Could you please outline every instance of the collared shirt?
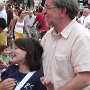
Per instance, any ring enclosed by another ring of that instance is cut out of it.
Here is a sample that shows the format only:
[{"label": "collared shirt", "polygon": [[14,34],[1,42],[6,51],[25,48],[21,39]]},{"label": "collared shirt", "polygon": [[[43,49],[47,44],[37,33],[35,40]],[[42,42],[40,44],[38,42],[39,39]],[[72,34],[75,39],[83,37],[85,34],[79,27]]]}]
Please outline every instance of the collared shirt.
[{"label": "collared shirt", "polygon": [[[49,79],[53,81],[55,88],[55,90],[60,90],[59,88],[63,86],[63,85],[67,83],[74,78],[76,73],[80,72],[89,71],[90,73],[90,33],[86,28],[81,25],[74,19],[63,31],[58,34],[55,33],[54,28],[53,28],[47,32],[41,41],[41,45],[43,46],[44,52],[42,58],[43,56],[43,67],[45,76],[49,78]],[[90,90],[90,87],[85,87],[87,88],[83,89],[84,90]]]},{"label": "collared shirt", "polygon": [[28,27],[32,27],[33,23],[35,20],[36,16],[32,15],[32,17],[31,18],[28,14],[25,18],[25,20],[27,24]]},{"label": "collared shirt", "polygon": [[83,16],[80,18],[79,19],[80,23],[84,26],[86,26],[88,22],[89,24],[90,22],[90,15],[86,16],[88,17]]}]

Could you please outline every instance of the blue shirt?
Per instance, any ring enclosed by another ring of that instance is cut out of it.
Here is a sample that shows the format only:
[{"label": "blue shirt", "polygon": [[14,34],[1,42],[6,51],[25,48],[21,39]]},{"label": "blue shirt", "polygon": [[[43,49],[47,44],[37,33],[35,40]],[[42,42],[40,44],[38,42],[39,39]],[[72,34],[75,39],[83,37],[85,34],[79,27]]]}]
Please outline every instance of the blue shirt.
[{"label": "blue shirt", "polygon": [[[44,76],[42,72],[40,71],[36,71],[31,77],[24,85],[21,89],[22,90],[47,90],[45,86],[41,83],[40,78],[40,77]],[[18,71],[18,66],[16,65],[13,65],[9,66],[5,72],[3,72],[1,76],[2,80],[6,79],[7,78],[14,78],[16,80],[15,82],[14,89],[17,85],[18,84],[19,84],[21,80],[25,77],[26,74],[22,73]]]}]

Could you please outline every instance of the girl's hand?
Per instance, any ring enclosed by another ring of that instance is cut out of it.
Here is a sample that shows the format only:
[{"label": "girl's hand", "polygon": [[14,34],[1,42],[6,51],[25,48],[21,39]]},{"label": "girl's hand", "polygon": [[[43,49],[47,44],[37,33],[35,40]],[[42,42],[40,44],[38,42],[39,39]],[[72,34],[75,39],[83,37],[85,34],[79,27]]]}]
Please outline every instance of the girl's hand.
[{"label": "girl's hand", "polygon": [[14,86],[14,84],[15,80],[11,78],[7,78],[9,79],[5,79],[4,81],[0,82],[0,90],[13,90]]},{"label": "girl's hand", "polygon": [[40,79],[43,85],[44,84],[47,88],[49,90],[54,90],[54,83],[53,85],[52,81],[45,77],[41,77]]}]

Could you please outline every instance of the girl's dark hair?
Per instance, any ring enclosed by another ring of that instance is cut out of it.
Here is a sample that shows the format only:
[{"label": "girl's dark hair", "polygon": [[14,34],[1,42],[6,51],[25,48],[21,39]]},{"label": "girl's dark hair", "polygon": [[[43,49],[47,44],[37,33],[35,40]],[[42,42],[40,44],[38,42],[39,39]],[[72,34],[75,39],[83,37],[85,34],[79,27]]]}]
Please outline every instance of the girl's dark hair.
[{"label": "girl's dark hair", "polygon": [[18,16],[20,16],[23,10],[19,10],[18,12]]},{"label": "girl's dark hair", "polygon": [[5,49],[9,47],[6,45],[0,45],[0,53]]},{"label": "girl's dark hair", "polygon": [[40,70],[41,66],[42,63],[41,58],[43,51],[43,49],[40,44],[39,41],[34,40],[36,39],[30,38],[18,38],[20,39],[16,39],[15,42],[14,42],[17,47],[27,52],[25,60],[26,65],[29,67],[30,71],[32,71],[37,70],[35,71]]}]

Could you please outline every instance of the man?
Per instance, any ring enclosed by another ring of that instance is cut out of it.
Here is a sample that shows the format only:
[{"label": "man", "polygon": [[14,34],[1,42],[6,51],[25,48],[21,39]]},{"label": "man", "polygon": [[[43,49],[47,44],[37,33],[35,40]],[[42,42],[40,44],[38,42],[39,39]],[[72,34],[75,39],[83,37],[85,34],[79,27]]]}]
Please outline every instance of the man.
[{"label": "man", "polygon": [[10,22],[11,22],[13,18],[13,14],[10,3],[6,3],[5,5],[7,16],[7,25],[9,29]]},{"label": "man", "polygon": [[78,20],[80,23],[81,24],[90,30],[90,9],[89,11],[88,7],[87,7],[83,9],[83,16],[81,16]]},{"label": "man", "polygon": [[[45,4],[45,8],[43,12],[45,13],[47,22],[49,26],[53,26],[55,28],[51,28],[45,35],[42,39],[41,42],[42,45],[44,50],[43,57],[43,68],[45,77],[41,78],[42,83],[46,85],[48,88],[48,90],[90,90],[90,32],[84,27],[77,22],[75,17],[77,16],[78,12],[78,5],[77,0],[46,0]],[[52,88],[52,84],[54,84],[54,88]]]},{"label": "man", "polygon": [[34,26],[32,28],[32,25],[35,20],[36,16],[34,16],[33,11],[29,10],[29,15],[26,15],[25,18],[26,23],[29,29],[29,31],[32,37],[36,37],[36,30]]},{"label": "man", "polygon": [[[46,20],[44,14],[42,12],[43,11],[43,7],[42,6],[39,6],[39,8],[38,8],[38,13],[34,22],[32,26],[32,28],[35,25],[35,23],[39,23],[41,21],[43,22],[41,24],[40,27],[38,27],[38,28],[36,27],[37,28],[37,33],[38,34],[37,37],[38,39],[42,39],[43,36],[44,36],[44,34],[47,32],[48,29],[48,26],[46,25]],[[37,26],[37,25],[36,25]]]}]

